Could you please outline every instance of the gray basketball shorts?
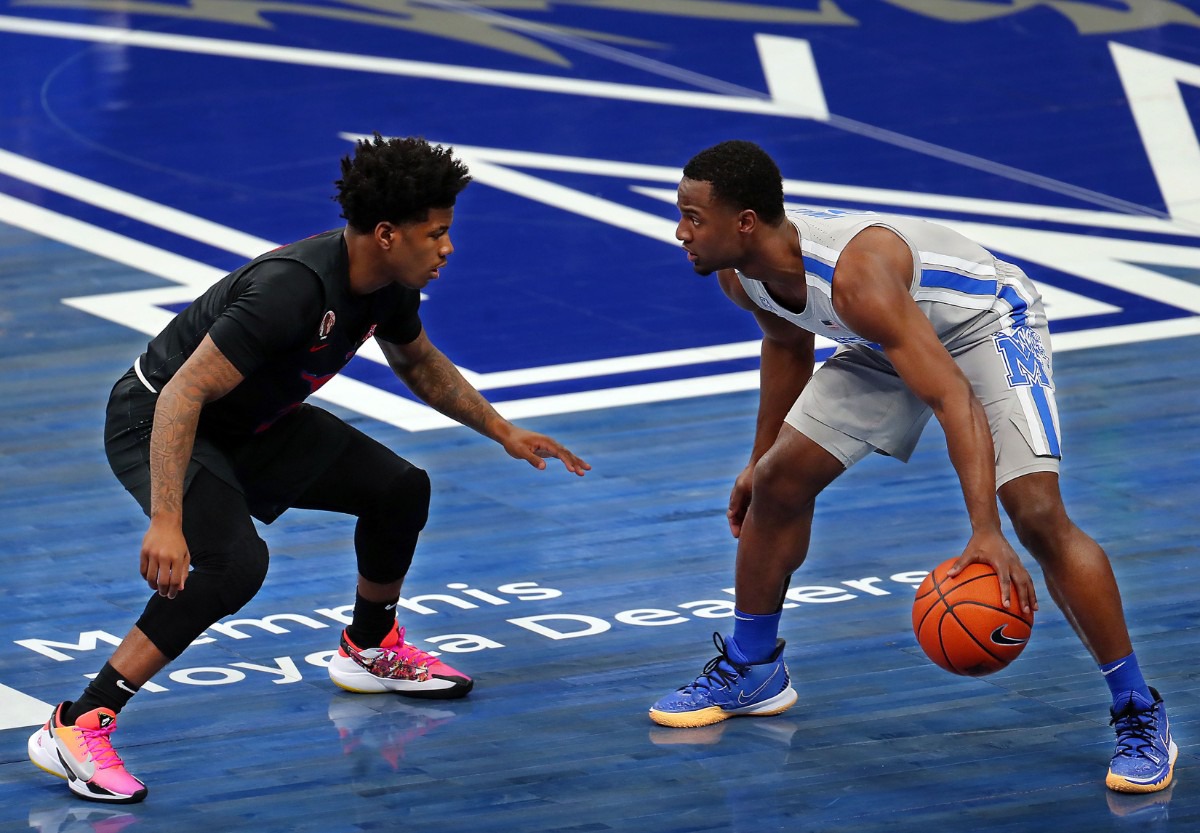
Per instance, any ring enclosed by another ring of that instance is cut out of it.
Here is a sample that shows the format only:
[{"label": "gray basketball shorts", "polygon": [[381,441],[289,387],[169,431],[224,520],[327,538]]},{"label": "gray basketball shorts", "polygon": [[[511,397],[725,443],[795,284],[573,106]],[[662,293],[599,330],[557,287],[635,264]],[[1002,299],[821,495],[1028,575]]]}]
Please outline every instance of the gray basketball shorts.
[{"label": "gray basketball shorts", "polygon": [[[932,411],[911,392],[886,361],[866,347],[853,347],[841,349],[818,369],[784,420],[839,459],[847,468],[876,451],[907,462]],[[1059,421],[1054,394],[1048,332],[1044,325],[1036,327],[1020,326],[988,336],[954,357],[986,410],[996,455],[996,488],[1022,475],[1042,471],[1058,471],[1061,454]]]}]

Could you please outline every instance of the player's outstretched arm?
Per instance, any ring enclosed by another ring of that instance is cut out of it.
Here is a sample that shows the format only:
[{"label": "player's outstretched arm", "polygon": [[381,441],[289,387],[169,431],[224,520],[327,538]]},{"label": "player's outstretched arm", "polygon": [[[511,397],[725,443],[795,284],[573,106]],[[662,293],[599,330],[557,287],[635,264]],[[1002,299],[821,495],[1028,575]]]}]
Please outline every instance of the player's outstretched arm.
[{"label": "player's outstretched arm", "polygon": [[511,457],[525,460],[539,470],[546,469],[545,458],[558,458],[569,472],[582,476],[591,466],[553,438],[518,427],[501,416],[479,391],[472,386],[450,360],[436,348],[423,331],[414,341],[407,344],[397,344],[378,339],[381,349],[398,378],[418,397],[439,412],[501,444]]}]

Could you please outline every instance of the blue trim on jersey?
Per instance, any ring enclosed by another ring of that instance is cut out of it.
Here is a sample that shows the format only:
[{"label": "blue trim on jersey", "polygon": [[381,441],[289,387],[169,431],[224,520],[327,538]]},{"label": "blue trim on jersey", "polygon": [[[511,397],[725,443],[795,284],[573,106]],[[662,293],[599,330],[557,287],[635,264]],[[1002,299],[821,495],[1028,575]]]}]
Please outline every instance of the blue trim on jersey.
[{"label": "blue trim on jersey", "polygon": [[938,269],[922,269],[920,283],[921,287],[929,287],[950,289],[964,294],[991,297],[995,297],[997,292],[997,281],[993,278],[978,278],[957,273]]},{"label": "blue trim on jersey", "polygon": [[814,256],[805,253],[804,258],[806,271],[815,275],[822,280],[831,285],[834,271],[834,267],[816,259]]},{"label": "blue trim on jersey", "polygon": [[1005,285],[999,292],[998,297],[1008,303],[1011,308],[1012,323],[1014,327],[1023,326],[1027,323],[1027,314],[1028,307],[1026,301],[1016,292],[1015,288],[1010,285]]},{"label": "blue trim on jersey", "polygon": [[1061,457],[1061,451],[1054,423],[1052,410],[1047,395],[1045,386],[1034,383],[1030,388],[1032,396],[1037,408],[1043,428],[1045,432],[1050,452],[1054,457]]}]

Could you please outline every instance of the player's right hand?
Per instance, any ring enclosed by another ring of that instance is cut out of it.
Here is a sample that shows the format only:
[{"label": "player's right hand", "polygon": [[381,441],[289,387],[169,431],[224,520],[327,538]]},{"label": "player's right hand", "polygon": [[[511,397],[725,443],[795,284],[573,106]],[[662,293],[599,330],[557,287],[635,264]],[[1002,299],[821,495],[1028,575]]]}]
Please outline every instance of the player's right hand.
[{"label": "player's right hand", "polygon": [[756,466],[752,463],[747,465],[737,477],[730,496],[727,514],[727,518],[731,532],[734,538],[739,538],[740,534],[751,499],[754,470]]},{"label": "player's right hand", "polygon": [[1015,602],[1018,608],[1028,613],[1038,610],[1036,594],[1032,578],[1011,546],[998,530],[974,533],[964,552],[947,573],[952,577],[957,575],[970,563],[982,563],[991,565],[999,578],[1002,602],[1007,609]]},{"label": "player's right hand", "polygon": [[184,588],[190,565],[190,554],[182,530],[181,519],[173,517],[155,516],[143,540],[140,558],[140,573],[151,589],[163,597],[174,599]]}]

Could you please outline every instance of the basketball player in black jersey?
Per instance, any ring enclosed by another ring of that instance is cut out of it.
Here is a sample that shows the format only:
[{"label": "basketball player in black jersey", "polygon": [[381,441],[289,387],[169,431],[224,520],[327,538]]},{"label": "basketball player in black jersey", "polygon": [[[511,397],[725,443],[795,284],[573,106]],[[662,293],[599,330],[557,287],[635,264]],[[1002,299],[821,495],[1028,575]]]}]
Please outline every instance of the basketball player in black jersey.
[{"label": "basketball player in black jersey", "polygon": [[67,780],[72,793],[97,802],[130,803],[145,799],[146,786],[128,772],[110,743],[117,715],[136,691],[212,624],[237,611],[257,593],[267,572],[268,552],[251,519],[270,523],[290,506],[356,515],[357,590],[353,616],[328,671],[334,683],[350,691],[443,699],[465,696],[473,680],[405,641],[393,611],[430,503],[427,473],[329,413],[304,401],[341,370],[372,335],[395,373],[420,399],[447,416],[500,443],[508,454],[543,470],[550,456],[581,477],[590,466],[552,438],[517,427],[501,416],[428,339],[418,315],[420,290],[437,277],[453,250],[449,232],[457,195],[471,182],[467,169],[448,149],[413,138],[385,140],[377,134],[342,160],[337,198],[348,225],[265,254],[214,284],[156,336],[111,392],[105,430],[106,451],[113,470],[150,519],[140,554],[140,573],[155,592],[140,618],[78,700],[61,702],[28,743],[32,763]]}]

